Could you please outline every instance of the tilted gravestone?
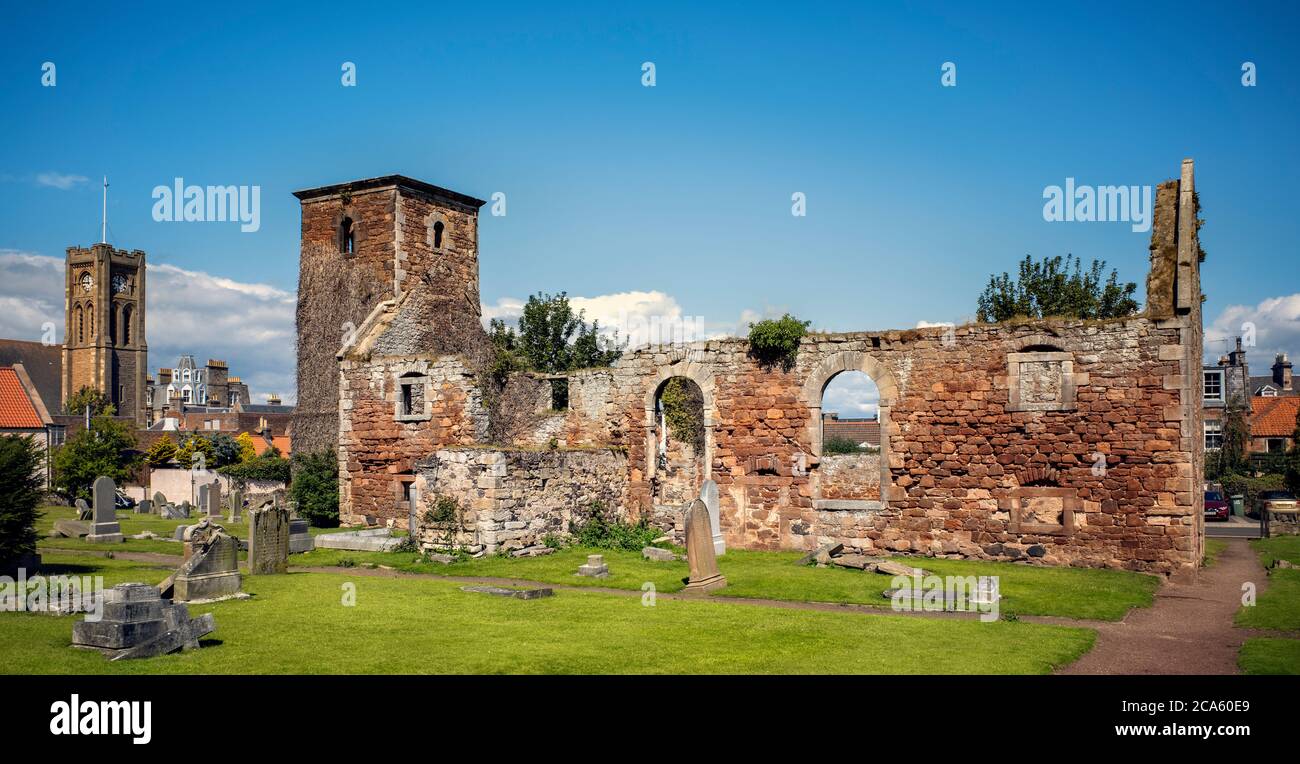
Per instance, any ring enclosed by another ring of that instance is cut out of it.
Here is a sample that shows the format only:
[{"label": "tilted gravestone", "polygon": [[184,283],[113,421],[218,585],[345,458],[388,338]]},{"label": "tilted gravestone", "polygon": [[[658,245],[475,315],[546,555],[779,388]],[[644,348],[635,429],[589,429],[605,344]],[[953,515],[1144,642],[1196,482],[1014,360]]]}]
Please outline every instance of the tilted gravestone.
[{"label": "tilted gravestone", "polygon": [[173,600],[178,601],[208,600],[230,596],[239,592],[241,579],[238,569],[238,541],[224,532],[224,528],[205,518],[198,523],[187,527],[183,535],[184,545],[184,561],[173,578]]},{"label": "tilted gravestone", "polygon": [[94,543],[121,543],[123,539],[120,526],[116,520],[115,505],[116,487],[113,480],[106,476],[100,476],[95,480],[92,488],[93,496],[93,522],[87,541]]},{"label": "tilted gravestone", "polygon": [[708,508],[702,500],[696,500],[691,505],[686,514],[686,541],[689,570],[689,579],[684,591],[691,592],[704,592],[726,586],[726,579],[720,574],[717,564],[709,518]]},{"label": "tilted gravestone", "polygon": [[710,479],[702,484],[699,498],[706,505],[712,530],[712,541],[714,546],[715,554],[720,556],[725,553],[725,543],[720,528],[720,508],[718,488],[716,482]]},{"label": "tilted gravestone", "polygon": [[287,572],[290,534],[290,519],[288,510],[269,506],[251,511],[249,515],[249,544],[248,561],[250,574],[278,574]]},{"label": "tilted gravestone", "polygon": [[93,509],[87,504],[85,500],[81,498],[76,498],[75,506],[78,512],[78,521],[91,521],[93,518]]},{"label": "tilted gravestone", "polygon": [[154,506],[159,508],[163,505],[168,503],[166,497],[160,492],[156,492],[153,496],[153,502]]},{"label": "tilted gravestone", "polygon": [[183,507],[178,507],[168,503],[164,503],[159,506],[158,514],[163,519],[182,519],[188,517]]}]

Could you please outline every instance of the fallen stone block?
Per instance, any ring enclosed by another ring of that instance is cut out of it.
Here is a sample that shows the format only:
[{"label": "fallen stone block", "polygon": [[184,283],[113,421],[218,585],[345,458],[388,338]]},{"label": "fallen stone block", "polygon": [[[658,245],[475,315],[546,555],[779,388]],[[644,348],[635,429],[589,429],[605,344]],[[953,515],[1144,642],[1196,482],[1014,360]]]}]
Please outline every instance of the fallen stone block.
[{"label": "fallen stone block", "polygon": [[87,536],[90,531],[90,524],[86,522],[67,520],[57,520],[54,525],[49,537],[54,538],[62,537],[67,538],[79,538]]},{"label": "fallen stone block", "polygon": [[642,552],[643,558],[652,561],[668,562],[679,561],[681,557],[669,550],[663,549],[656,547],[643,547]]},{"label": "fallen stone block", "polygon": [[526,600],[533,600],[553,596],[553,590],[549,588],[521,589],[513,589],[491,586],[463,586],[461,591],[487,594],[495,596]]}]

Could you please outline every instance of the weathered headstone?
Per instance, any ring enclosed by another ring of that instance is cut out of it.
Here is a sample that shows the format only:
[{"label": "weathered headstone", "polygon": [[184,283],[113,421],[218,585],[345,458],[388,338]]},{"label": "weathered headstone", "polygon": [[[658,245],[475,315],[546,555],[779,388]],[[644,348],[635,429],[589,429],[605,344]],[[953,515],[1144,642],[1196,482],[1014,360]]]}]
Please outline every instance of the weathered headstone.
[{"label": "weathered headstone", "polygon": [[720,556],[725,554],[725,544],[720,527],[720,507],[718,487],[715,481],[710,479],[703,482],[699,497],[705,504],[708,510],[710,525],[712,529],[712,539],[716,555]]},{"label": "weathered headstone", "polygon": [[693,592],[703,592],[727,586],[726,580],[718,570],[708,509],[703,500],[695,500],[686,513],[686,541],[689,570],[689,579],[684,591]]},{"label": "weathered headstone", "polygon": [[160,507],[163,505],[168,503],[166,497],[160,492],[155,492],[153,498],[153,502],[156,507]]},{"label": "weathered headstone", "polygon": [[187,606],[162,600],[158,588],[140,583],[118,584],[103,593],[102,616],[96,621],[84,620],[73,624],[72,642],[74,646],[99,650],[113,660],[128,658],[142,658],[199,647],[199,639],[215,629],[215,618],[211,613],[190,619]]},{"label": "weathered headstone", "polygon": [[178,506],[181,516],[185,518],[189,518],[194,507],[188,500],[183,500]]},{"label": "weathered headstone", "polygon": [[595,554],[597,555],[588,555],[587,563],[579,567],[577,575],[589,577],[594,577],[603,578],[609,576],[609,570],[608,565],[604,563],[603,555]]},{"label": "weathered headstone", "polygon": [[222,505],[221,500],[222,492],[220,482],[215,481],[204,486],[207,490],[201,493],[200,505],[208,517],[214,519],[221,519],[222,515]]},{"label": "weathered headstone", "polygon": [[49,535],[52,538],[62,537],[69,538],[79,538],[87,536],[90,532],[91,525],[87,522],[67,520],[59,520],[54,523],[53,528]]},{"label": "weathered headstone", "polygon": [[92,489],[93,497],[93,522],[87,541],[94,543],[121,543],[123,539],[120,526],[116,520],[115,507],[116,487],[113,480],[106,476],[100,476],[94,481]]},{"label": "weathered headstone", "polygon": [[135,511],[138,514],[153,514],[153,508],[151,500],[146,498],[139,501],[136,506]]},{"label": "weathered headstone", "polygon": [[179,524],[174,530],[173,534],[173,538],[178,541],[183,541],[185,530],[190,526],[183,524]]},{"label": "weathered headstone", "polygon": [[232,522],[238,522],[242,520],[243,500],[242,490],[235,488],[231,492],[229,499],[230,512],[229,517]]},{"label": "weathered headstone", "polygon": [[83,521],[91,521],[93,518],[93,509],[87,504],[85,500],[81,498],[77,498],[75,504],[78,514],[78,520]]},{"label": "weathered headstone", "polygon": [[158,514],[163,519],[183,519],[187,516],[183,508],[167,503],[159,504]]},{"label": "weathered headstone", "polygon": [[173,600],[178,601],[209,600],[239,593],[241,579],[238,569],[238,541],[224,532],[224,528],[205,518],[198,523],[187,528],[183,536],[185,545],[184,561],[175,576]]},{"label": "weathered headstone", "polygon": [[286,573],[288,568],[290,525],[289,512],[285,509],[267,507],[249,512],[249,546],[248,561],[250,574],[277,574]]},{"label": "weathered headstone", "polygon": [[309,551],[314,548],[314,540],[309,532],[309,524],[307,520],[299,518],[291,518],[289,522],[289,554],[295,554]]}]

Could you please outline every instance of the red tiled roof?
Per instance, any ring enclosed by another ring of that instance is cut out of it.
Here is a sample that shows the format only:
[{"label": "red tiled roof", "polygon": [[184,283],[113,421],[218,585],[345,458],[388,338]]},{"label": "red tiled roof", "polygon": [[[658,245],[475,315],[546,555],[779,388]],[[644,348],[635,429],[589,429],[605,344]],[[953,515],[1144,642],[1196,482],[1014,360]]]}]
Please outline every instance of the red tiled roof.
[{"label": "red tiled roof", "polygon": [[880,424],[878,420],[839,420],[827,418],[823,420],[823,439],[840,438],[850,440],[855,443],[867,443],[874,446],[880,446]]},{"label": "red tiled roof", "polygon": [[1252,397],[1251,437],[1289,437],[1296,428],[1297,411],[1300,407],[1300,397]]},{"label": "red tiled roof", "polygon": [[13,367],[0,367],[0,429],[44,429],[44,424]]}]

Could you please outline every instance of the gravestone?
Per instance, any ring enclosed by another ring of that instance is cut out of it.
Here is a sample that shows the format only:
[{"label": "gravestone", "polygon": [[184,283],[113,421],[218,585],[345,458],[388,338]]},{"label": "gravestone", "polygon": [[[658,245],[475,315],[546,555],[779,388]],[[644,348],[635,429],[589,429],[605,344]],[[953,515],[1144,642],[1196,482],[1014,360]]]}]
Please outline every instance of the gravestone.
[{"label": "gravestone", "polygon": [[210,613],[191,619],[186,606],[163,600],[158,589],[143,583],[118,584],[103,593],[102,612],[97,620],[86,619],[73,624],[72,643],[76,647],[100,650],[112,660],[150,657],[180,650],[199,648],[199,639],[215,630],[214,616]]},{"label": "gravestone", "polygon": [[87,541],[94,543],[121,543],[123,539],[120,526],[115,517],[115,503],[116,487],[113,480],[106,476],[100,476],[95,480],[92,488],[93,498],[93,522]]},{"label": "gravestone", "polygon": [[138,514],[153,514],[153,506],[151,500],[146,498],[139,501],[136,506],[135,511]]},{"label": "gravestone", "polygon": [[83,521],[91,521],[93,518],[93,509],[87,504],[85,500],[81,498],[76,498],[75,506],[78,512],[78,520]]},{"label": "gravestone", "polygon": [[577,575],[589,577],[593,577],[604,578],[609,576],[609,568],[604,562],[603,555],[596,554],[594,555],[588,555],[587,563],[579,567]]},{"label": "gravestone", "polygon": [[222,493],[221,486],[219,482],[214,481],[201,487],[200,498],[200,506],[201,510],[206,512],[207,517],[214,519],[221,519],[222,515],[221,497]]},{"label": "gravestone", "polygon": [[238,522],[242,520],[243,500],[242,490],[234,488],[230,495],[229,501],[230,513],[229,517],[232,522]]},{"label": "gravestone", "polygon": [[158,514],[163,519],[182,519],[188,517],[183,508],[167,503],[159,504]]},{"label": "gravestone", "polygon": [[183,518],[189,518],[194,507],[188,500],[184,500],[177,506]]},{"label": "gravestone", "polygon": [[295,554],[309,551],[314,548],[314,539],[310,536],[308,520],[299,518],[291,518],[289,522],[289,554]]},{"label": "gravestone", "polygon": [[250,574],[281,574],[287,572],[289,550],[290,520],[288,510],[272,507],[266,507],[249,512],[249,546],[248,561]]},{"label": "gravestone", "polygon": [[182,524],[175,527],[173,534],[173,538],[178,541],[184,541],[184,534],[189,525]]},{"label": "gravestone", "polygon": [[59,520],[54,523],[52,531],[50,532],[49,537],[54,538],[62,537],[69,538],[79,538],[87,536],[90,532],[90,524],[82,521],[63,520]]},{"label": "gravestone", "polygon": [[716,555],[720,556],[725,554],[725,544],[720,527],[720,507],[718,487],[715,481],[709,479],[702,484],[699,499],[704,502],[708,510],[710,525],[712,529],[712,539]]},{"label": "gravestone", "polygon": [[187,528],[183,535],[185,545],[184,560],[173,581],[173,600],[178,601],[210,600],[226,597],[239,592],[241,579],[238,569],[238,541],[224,532],[224,528],[205,518],[198,523]]},{"label": "gravestone", "polygon": [[691,592],[704,592],[726,586],[726,580],[718,570],[708,509],[703,501],[695,500],[686,513],[686,541],[689,570],[689,579],[684,591]]}]

